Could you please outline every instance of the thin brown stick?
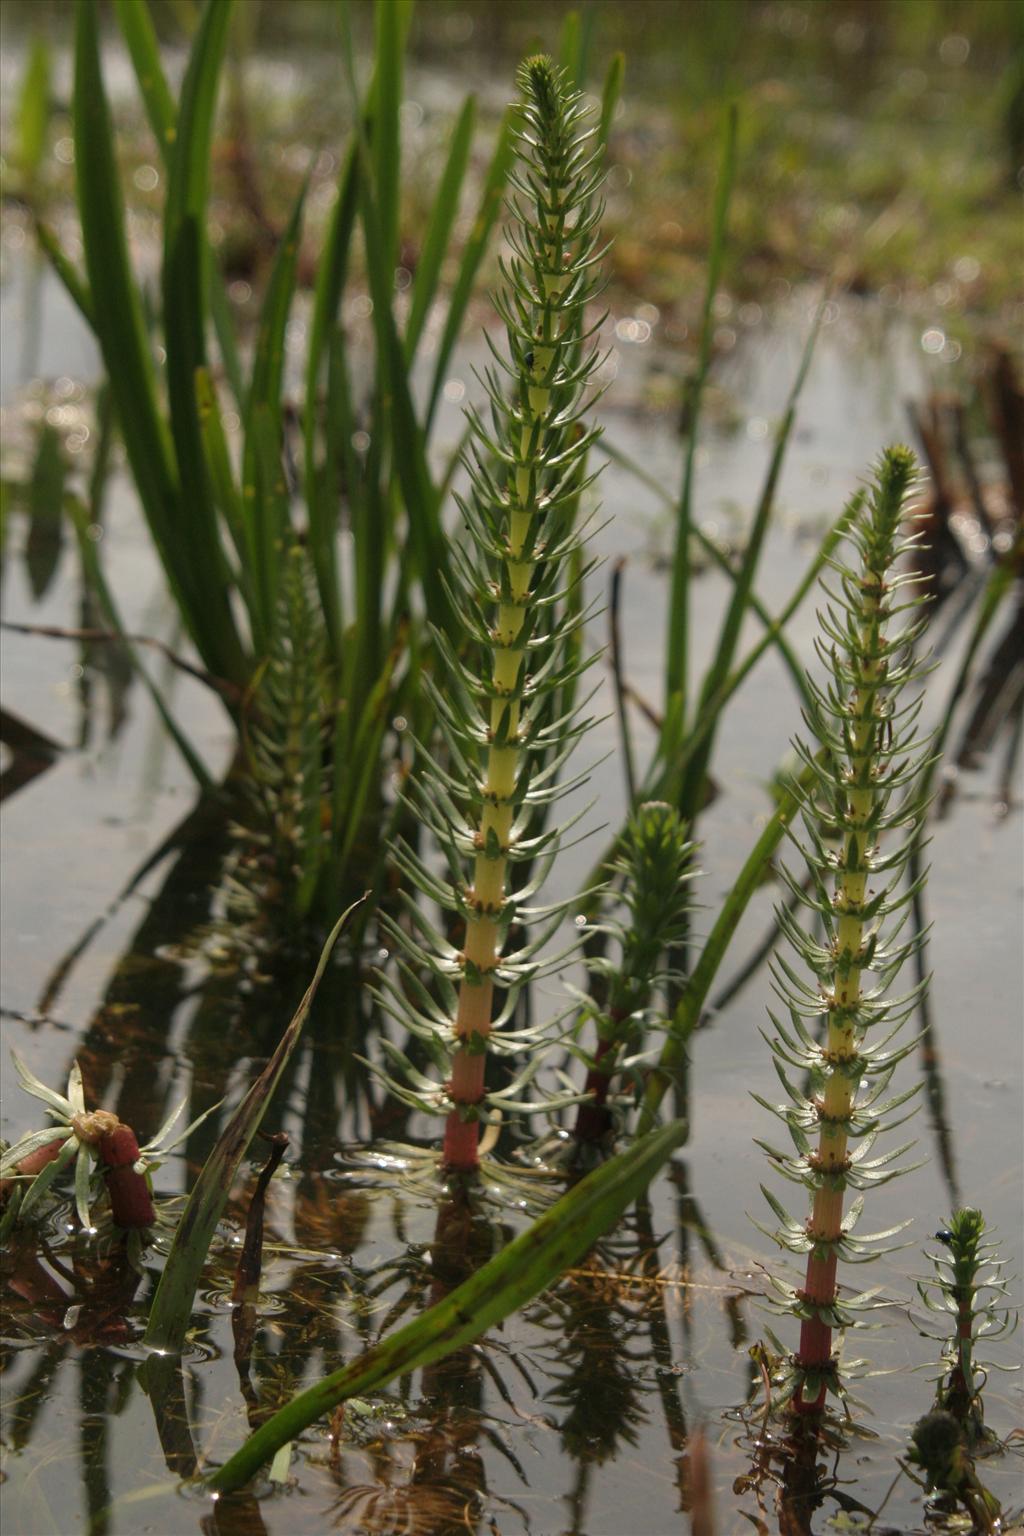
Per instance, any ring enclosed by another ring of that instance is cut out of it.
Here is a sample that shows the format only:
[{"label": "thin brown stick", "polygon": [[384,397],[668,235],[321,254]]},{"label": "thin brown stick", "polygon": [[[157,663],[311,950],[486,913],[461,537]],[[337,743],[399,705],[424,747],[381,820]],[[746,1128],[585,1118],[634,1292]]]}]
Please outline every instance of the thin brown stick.
[{"label": "thin brown stick", "polygon": [[123,634],[94,627],[70,627],[29,624],[3,620],[0,624],[0,629],[13,633],[37,637],[67,640],[89,643],[108,643],[144,645],[158,651],[177,668],[208,687],[231,705],[239,704],[244,692],[237,684],[215,676],[204,669],[188,661],[175,652],[164,642],[155,637],[136,634]]}]

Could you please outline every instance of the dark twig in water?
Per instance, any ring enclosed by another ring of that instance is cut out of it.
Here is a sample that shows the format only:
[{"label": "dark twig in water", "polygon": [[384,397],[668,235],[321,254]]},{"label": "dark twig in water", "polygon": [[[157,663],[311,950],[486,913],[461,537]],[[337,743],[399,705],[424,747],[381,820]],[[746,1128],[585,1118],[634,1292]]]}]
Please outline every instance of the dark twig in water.
[{"label": "dark twig in water", "polygon": [[270,1143],[270,1152],[266,1164],[260,1171],[248,1210],[243,1245],[236,1268],[232,1299],[236,1304],[254,1301],[262,1273],[262,1253],[266,1196],[269,1185],[290,1144],[290,1137],[284,1132],[263,1136]]},{"label": "dark twig in water", "polygon": [[147,646],[159,652],[175,667],[211,689],[230,704],[237,705],[243,697],[243,690],[234,683],[219,677],[190,662],[172,650],[166,643],[155,637],[136,634],[123,634],[97,627],[74,627],[28,624],[5,620],[0,622],[0,629],[17,634],[91,643],[108,643],[118,645],[128,643]]}]

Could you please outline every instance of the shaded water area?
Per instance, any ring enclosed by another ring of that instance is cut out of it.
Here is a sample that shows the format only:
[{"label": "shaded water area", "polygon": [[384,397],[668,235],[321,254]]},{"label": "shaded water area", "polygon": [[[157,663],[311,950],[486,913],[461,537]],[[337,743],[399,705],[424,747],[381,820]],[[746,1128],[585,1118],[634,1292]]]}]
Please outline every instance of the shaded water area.
[{"label": "shaded water area", "polygon": [[[332,970],[266,1125],[292,1137],[286,1171],[271,1184],[263,1280],[250,1361],[234,1327],[230,1288],[248,1190],[236,1191],[181,1365],[144,1353],[140,1337],[161,1254],[150,1249],[142,1281],[87,1237],[69,1244],[58,1225],[16,1240],[5,1262],[5,1521],[16,1532],[423,1533],[457,1532],[656,1536],[690,1528],[692,1426],[704,1422],[720,1532],[775,1528],[777,1470],[738,1411],[761,1379],[750,1349],[765,1327],[757,1302],[778,1256],[756,1228],[766,1163],[751,1139],[772,1129],[748,1094],[777,1095],[760,1029],[771,994],[763,965],[694,1039],[692,1133],[639,1210],[556,1287],[472,1349],[346,1409],[328,1435],[317,1426],[251,1495],[217,1502],[181,1487],[202,1460],[221,1461],[269,1410],[458,1282],[470,1257],[494,1252],[542,1200],[544,1184],[504,1137],[490,1205],[472,1215],[440,1191],[425,1124],[394,1107],[357,1061],[382,1027],[362,982],[385,957],[371,929],[357,966]],[[160,1195],[181,1194],[292,1013],[311,970],[308,956],[273,959],[229,930],[224,878],[233,853],[223,804],[201,802],[143,691],[112,649],[8,633],[3,654],[5,707],[56,744],[43,769],[5,803],[4,1037],[44,1081],[59,1085],[77,1058],[92,1102],[114,1108],[144,1139],[187,1094],[186,1120],[225,1100],[156,1176]],[[927,1070],[916,1173],[870,1195],[871,1230],[915,1216],[904,1247],[871,1267],[891,1307],[858,1349],[878,1372],[854,1388],[866,1407],[835,1454],[787,1471],[790,1531],[871,1529],[923,1531],[923,1493],[897,1468],[912,1424],[931,1405],[935,1344],[919,1335],[912,1278],[926,1268],[919,1249],[959,1200],[982,1205],[1017,1273],[1021,1235],[1020,786],[1006,816],[997,813],[999,762],[989,759],[962,780],[931,844],[932,1034],[900,1069],[903,1087]],[[786,601],[825,527],[881,445],[905,434],[904,399],[956,380],[956,363],[923,353],[917,333],[876,305],[846,297],[830,312],[810,374],[758,583],[773,612]],[[796,295],[774,315],[734,321],[699,462],[697,513],[710,532],[739,540],[766,467],[772,427],[809,321],[809,299]],[[770,652],[733,702],[720,736],[716,798],[702,822],[697,927],[711,922],[770,807],[765,781],[801,724],[790,682]],[[9,262],[1,295],[5,409],[18,401],[19,368],[54,382],[21,412],[23,426],[48,422],[73,438],[96,359],[53,279]],[[640,695],[659,700],[667,588],[664,513],[654,492],[613,462],[602,476],[601,555],[627,558],[622,613],[627,676]],[[681,473],[677,410],[661,404],[675,360],[641,316],[608,324],[616,375],[600,409],[607,439],[673,494]],[[57,523],[12,516],[3,560],[4,615],[15,622],[88,627],[78,554]],[[178,644],[170,608],[127,479],[114,475],[98,545],[130,629]],[[175,710],[216,775],[228,770],[233,736],[213,694],[154,658]],[[587,738],[589,825],[617,826],[626,805],[610,717]],[[695,588],[695,666],[707,662],[728,586],[711,570]],[[726,984],[765,937],[779,888],[768,885],[747,911],[724,970]],[[985,1394],[991,1426],[1004,1437],[1024,1418],[1020,1377],[993,1374]],[[982,1474],[1008,1511],[1024,1503],[1019,1448],[983,1463]],[[474,346],[454,365],[437,447],[457,441],[462,395],[473,393]],[[579,889],[603,842],[600,831],[561,860],[552,897]],[[934,719],[954,673],[962,633],[944,652],[929,696]],[[3,1132],[11,1139],[33,1124],[29,1099],[6,1093]],[[809,601],[789,631],[796,653],[809,662],[815,617]],[[564,994],[551,982],[539,984],[533,1008],[564,1008]],[[36,281],[37,336],[26,335],[26,289]],[[1000,1364],[1020,1362],[1016,1338],[1001,1346]]]}]

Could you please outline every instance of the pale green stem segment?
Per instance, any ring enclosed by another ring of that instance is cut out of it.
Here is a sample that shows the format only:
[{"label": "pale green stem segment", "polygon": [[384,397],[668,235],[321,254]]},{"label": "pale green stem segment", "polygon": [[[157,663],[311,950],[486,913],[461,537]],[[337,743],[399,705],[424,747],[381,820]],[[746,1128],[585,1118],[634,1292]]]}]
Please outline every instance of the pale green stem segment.
[{"label": "pale green stem segment", "polygon": [[465,1117],[465,1111],[483,1101],[486,1042],[493,1026],[493,974],[501,959],[501,915],[508,895],[508,867],[518,779],[524,745],[520,732],[527,654],[523,636],[540,545],[535,525],[543,510],[537,449],[546,430],[552,391],[548,385],[568,337],[571,320],[551,302],[563,292],[567,278],[560,270],[570,263],[562,191],[558,178],[551,175],[537,210],[552,234],[547,250],[547,265],[532,307],[532,329],[538,340],[529,358],[518,454],[507,481],[508,511],[505,580],[492,627],[490,737],[483,787],[483,807],[477,834],[472,886],[465,894],[472,914],[467,922],[464,950],[466,969],[460,983],[454,1030],[459,1043],[453,1057],[449,1092],[454,1106],[446,1127],[443,1160],[451,1168],[473,1169],[477,1164],[478,1119]]}]

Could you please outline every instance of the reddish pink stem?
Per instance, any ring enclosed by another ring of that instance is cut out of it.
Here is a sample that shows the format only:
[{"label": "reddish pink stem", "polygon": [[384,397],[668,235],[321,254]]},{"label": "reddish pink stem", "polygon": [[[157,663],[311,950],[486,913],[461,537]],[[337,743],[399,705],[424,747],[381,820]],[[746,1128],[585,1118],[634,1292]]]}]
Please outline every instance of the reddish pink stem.
[{"label": "reddish pink stem", "polygon": [[[472,1172],[480,1166],[478,1152],[480,1125],[478,1120],[464,1121],[457,1107],[449,1114],[446,1124],[443,1151],[443,1165],[453,1171]],[[480,1104],[484,1096],[485,1056],[481,1053],[472,1053],[460,1048],[454,1056],[450,1092],[456,1106]]]},{"label": "reddish pink stem", "polygon": [[154,1225],[156,1218],[152,1198],[145,1175],[135,1171],[132,1165],[139,1159],[139,1147],[135,1134],[128,1126],[121,1124],[101,1138],[98,1145],[100,1160],[104,1164],[113,1220],[119,1226],[125,1228],[142,1228]]}]

